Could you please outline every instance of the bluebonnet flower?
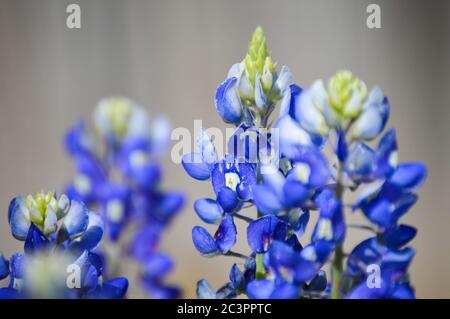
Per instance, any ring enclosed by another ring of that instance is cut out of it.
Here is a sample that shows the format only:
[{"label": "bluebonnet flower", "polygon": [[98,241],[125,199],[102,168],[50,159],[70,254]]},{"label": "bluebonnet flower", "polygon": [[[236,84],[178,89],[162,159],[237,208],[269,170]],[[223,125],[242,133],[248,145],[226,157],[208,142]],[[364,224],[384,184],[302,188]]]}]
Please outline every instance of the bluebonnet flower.
[{"label": "bluebonnet flower", "polygon": [[[197,146],[200,151],[183,156],[183,166],[189,175],[198,180],[211,180],[217,198],[205,198],[195,201],[194,208],[201,219],[208,224],[220,224],[214,237],[202,226],[195,226],[192,232],[194,245],[201,254],[208,257],[221,255],[244,259],[244,270],[234,264],[230,272],[230,280],[216,291],[204,278],[197,283],[197,295],[201,298],[233,298],[243,294],[251,298],[412,298],[414,294],[408,275],[408,267],[414,255],[414,249],[406,246],[416,233],[416,228],[400,223],[400,219],[417,200],[416,190],[425,181],[426,169],[422,163],[399,163],[395,129],[390,129],[380,137],[387,123],[390,108],[388,100],[379,87],[368,89],[365,83],[348,71],[340,71],[325,84],[322,80],[317,80],[308,88],[302,88],[294,83],[287,67],[283,67],[279,77],[275,72],[262,28],[257,28],[249,44],[249,53],[242,63],[233,65],[226,80],[218,87],[216,94],[216,110],[225,122],[234,124],[238,128],[228,143],[225,158],[218,159],[214,146],[206,133],[202,132]],[[345,252],[343,246],[350,226],[368,230],[376,234],[355,247],[352,252]],[[251,253],[245,254],[231,250],[238,239],[235,223],[238,219],[247,222],[247,242]],[[370,225],[347,225],[345,216],[348,206],[365,214]],[[372,288],[367,270],[374,265],[380,268],[379,287]],[[360,192],[360,198],[353,204],[346,203],[343,198],[346,191]],[[311,214],[317,214],[309,242],[305,242],[304,235],[309,223]],[[270,116],[279,101],[280,107],[279,117],[270,122]],[[256,216],[252,216],[244,211],[251,207],[256,208]],[[330,271],[326,272],[324,267],[328,262],[332,263]],[[370,143],[379,137],[376,148]]]},{"label": "bluebonnet flower", "polygon": [[143,287],[153,298],[177,298],[180,292],[178,288],[164,284],[163,279],[173,267],[170,257],[160,252],[158,248],[163,232],[183,206],[185,195],[176,191],[164,191],[160,188],[162,177],[160,158],[169,145],[170,127],[165,117],[159,117],[151,121],[146,111],[129,99],[121,97],[114,97],[101,100],[94,112],[94,123],[102,139],[102,147],[96,148],[93,140],[86,131],[83,122],[77,123],[67,134],[65,140],[66,149],[75,161],[77,172],[72,182],[67,188],[67,193],[70,198],[84,200],[89,207],[96,207],[105,219],[106,223],[105,228],[111,243],[104,248],[111,261],[109,268],[110,272],[120,272],[118,261],[123,257],[115,246],[123,245],[123,232],[132,225],[136,226],[133,236],[126,251],[142,266],[141,281]]},{"label": "bluebonnet flower", "polygon": [[[24,241],[24,254],[16,253],[8,261],[0,253],[0,280],[9,277],[9,286],[0,289],[0,298],[124,298],[128,287],[128,279],[120,277],[108,279],[104,279],[104,260],[98,249],[99,244],[103,236],[104,228],[103,219],[96,213],[89,211],[84,203],[74,200],[70,201],[66,195],[56,196],[51,192],[46,193],[41,192],[26,196],[19,195],[11,201],[8,213],[8,218],[12,234],[17,240]],[[79,278],[75,278],[74,286],[69,286],[69,271],[73,266],[77,266]]]}]

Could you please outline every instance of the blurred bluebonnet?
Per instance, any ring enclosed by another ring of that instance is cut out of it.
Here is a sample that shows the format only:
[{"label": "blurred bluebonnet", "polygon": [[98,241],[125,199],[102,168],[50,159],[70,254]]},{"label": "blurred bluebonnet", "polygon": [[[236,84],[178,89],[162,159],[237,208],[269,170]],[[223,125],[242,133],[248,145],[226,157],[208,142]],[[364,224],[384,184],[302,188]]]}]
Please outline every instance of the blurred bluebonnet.
[{"label": "blurred bluebonnet", "polygon": [[[47,193],[40,192],[33,195],[24,196],[20,195],[12,200],[9,207],[8,218],[12,234],[17,239],[24,242],[24,254],[14,253],[8,261],[0,253],[0,280],[9,277],[9,283],[6,287],[0,288],[0,298],[123,298],[127,292],[128,280],[121,277],[105,280],[104,275],[105,263],[98,247],[104,233],[104,222],[100,215],[90,211],[81,201],[71,200],[64,194],[58,197],[51,192]],[[70,267],[74,265],[78,267],[79,283],[72,286],[68,285]]]},{"label": "blurred bluebonnet", "polygon": [[[220,225],[213,236],[202,226],[195,226],[192,232],[194,246],[203,256],[210,257],[221,255],[241,258],[244,263],[232,265],[228,282],[216,291],[204,278],[197,283],[198,298],[234,298],[241,294],[254,298],[409,298],[415,296],[408,277],[408,267],[414,255],[414,248],[404,246],[417,234],[414,227],[398,223],[400,219],[418,199],[415,192],[426,178],[426,167],[420,163],[399,163],[395,132],[392,128],[382,135],[376,148],[368,144],[380,136],[386,126],[390,108],[388,100],[379,87],[368,89],[365,83],[348,71],[340,71],[325,84],[319,79],[308,88],[302,88],[294,83],[292,75],[284,66],[278,76],[271,58],[263,31],[258,26],[249,44],[249,52],[242,62],[232,66],[225,81],[218,86],[215,98],[216,110],[225,122],[234,124],[237,128],[227,145],[226,155],[219,159],[213,144],[206,131],[200,131],[196,152],[183,155],[183,166],[189,175],[198,180],[211,180],[216,198],[199,198],[194,204],[195,211],[204,223]],[[350,252],[344,251],[343,245],[350,226],[369,230],[373,236],[359,244]],[[235,223],[238,219],[247,222],[247,242],[250,249],[249,254],[233,251],[238,236]],[[345,216],[348,206],[363,213],[370,225],[347,225]],[[379,286],[373,287],[367,284],[369,277],[368,268],[375,264],[380,270]],[[360,191],[360,198],[353,204],[344,202],[345,191]],[[311,213],[316,215],[309,242],[304,239]],[[278,103],[280,107],[279,117],[271,121],[270,115]],[[256,207],[256,216],[246,212],[249,207]],[[329,273],[323,266],[331,263]]]},{"label": "blurred bluebonnet", "polygon": [[[160,161],[164,151],[168,148],[170,139],[170,127],[168,121],[162,116],[151,121],[145,109],[137,105],[131,100],[121,97],[104,98],[94,111],[94,123],[102,142],[99,148],[95,146],[92,137],[88,134],[82,121],[76,124],[67,134],[65,140],[66,149],[73,158],[76,165],[76,174],[72,182],[67,188],[67,193],[70,198],[83,200],[91,207],[96,207],[105,219],[109,243],[105,248],[105,253],[110,258],[109,273],[120,272],[121,246],[127,244],[126,252],[136,260],[141,266],[140,280],[144,289],[154,298],[174,298],[180,296],[179,288],[164,284],[163,280],[173,267],[173,263],[169,256],[161,253],[158,248],[163,232],[184,204],[184,195],[176,191],[165,191],[161,189],[162,175]],[[134,229],[130,243],[125,243],[122,235],[127,227]]]}]

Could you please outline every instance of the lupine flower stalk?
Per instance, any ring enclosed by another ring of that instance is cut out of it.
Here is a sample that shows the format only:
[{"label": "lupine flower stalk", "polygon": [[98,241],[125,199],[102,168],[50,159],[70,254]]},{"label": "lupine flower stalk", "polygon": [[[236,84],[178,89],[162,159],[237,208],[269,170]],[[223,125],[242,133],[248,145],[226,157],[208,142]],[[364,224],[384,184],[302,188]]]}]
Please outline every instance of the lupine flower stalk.
[{"label": "lupine flower stalk", "polygon": [[[251,298],[414,298],[414,291],[408,278],[408,267],[414,255],[414,248],[405,246],[417,234],[414,227],[399,223],[400,219],[417,201],[416,191],[426,178],[426,166],[417,162],[399,163],[395,130],[389,129],[383,133],[389,114],[389,101],[378,86],[368,89],[366,84],[349,71],[339,71],[326,82],[317,79],[310,87],[302,88],[293,82],[293,76],[285,65],[277,74],[263,30],[258,27],[250,40],[248,53],[243,61],[232,66],[225,81],[217,89],[215,97],[216,110],[225,122],[238,127],[227,144],[227,153],[220,159],[206,130],[201,130],[197,145],[197,151],[184,155],[182,163],[187,173],[196,180],[211,180],[216,198],[204,198],[196,200],[193,207],[201,220],[209,224],[219,224],[213,237],[204,227],[195,226],[192,231],[193,246],[205,257],[232,256],[245,259],[244,270],[234,264],[230,271],[228,282],[216,291],[204,278],[197,283],[197,293],[199,298],[233,298],[241,294]],[[370,231],[372,235],[348,252],[344,250],[344,243],[351,226],[355,226]],[[246,255],[232,250],[238,238],[235,223],[237,219],[248,224],[246,238],[252,253]],[[368,222],[364,225],[347,225],[346,218],[349,210],[363,214]],[[359,199],[351,204],[344,201],[346,192],[359,192]],[[372,286],[368,270],[377,267],[380,271]],[[317,214],[316,225],[309,225],[310,214]],[[309,240],[305,238],[305,230],[312,226],[312,235]],[[279,114],[272,122],[270,116],[278,106]],[[332,148],[332,156],[327,156],[324,148]]]}]

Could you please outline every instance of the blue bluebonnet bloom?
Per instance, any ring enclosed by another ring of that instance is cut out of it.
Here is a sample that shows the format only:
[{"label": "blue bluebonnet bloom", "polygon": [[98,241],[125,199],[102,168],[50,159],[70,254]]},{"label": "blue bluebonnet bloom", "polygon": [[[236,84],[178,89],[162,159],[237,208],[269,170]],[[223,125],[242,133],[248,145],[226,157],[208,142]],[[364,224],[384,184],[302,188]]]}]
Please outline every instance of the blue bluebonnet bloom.
[{"label": "blue bluebonnet bloom", "polygon": [[[90,211],[82,202],[74,200],[70,201],[66,195],[56,196],[51,192],[46,193],[40,192],[33,195],[24,196],[20,195],[11,201],[8,213],[8,218],[12,234],[16,239],[24,242],[24,254],[17,253],[11,256],[9,262],[0,253],[0,280],[9,277],[9,284],[5,287],[0,289],[0,298],[124,298],[128,287],[128,279],[120,277],[108,279],[104,277],[105,264],[102,256],[98,249],[104,230],[104,222],[100,215]],[[79,278],[74,277],[73,286],[69,285],[71,268],[78,271]]]},{"label": "blue bluebonnet bloom", "polygon": [[[230,256],[244,259],[243,269],[234,264],[230,272],[230,280],[216,291],[204,278],[197,283],[197,293],[199,298],[233,298],[241,294],[254,298],[410,298],[415,296],[408,275],[408,267],[414,255],[414,249],[406,246],[416,233],[415,228],[400,223],[400,219],[417,200],[416,190],[425,181],[426,169],[422,163],[399,163],[395,130],[389,129],[380,137],[387,123],[390,108],[388,100],[379,87],[368,89],[365,83],[348,71],[340,71],[325,84],[322,80],[317,80],[308,88],[302,88],[292,82],[292,75],[285,66],[277,76],[262,28],[257,28],[249,44],[249,53],[243,61],[232,66],[226,79],[218,88],[216,94],[216,110],[225,122],[234,124],[238,129],[229,142],[225,158],[218,159],[214,146],[204,130],[197,144],[198,152],[187,154],[183,157],[183,166],[189,175],[198,180],[211,179],[216,198],[205,198],[195,201],[194,208],[200,219],[209,224],[219,224],[214,237],[202,226],[195,226],[192,232],[194,246],[204,256]],[[363,213],[370,225],[350,225],[371,231],[375,234],[347,253],[343,247],[349,227],[346,223],[346,211],[349,206]],[[250,253],[234,252],[233,247],[239,238],[234,225],[237,220],[248,222],[246,235]],[[344,203],[344,193],[348,190],[360,193],[360,197],[354,204]],[[310,240],[303,238],[312,214],[316,214]],[[279,101],[280,107],[279,117],[271,122],[269,117]],[[374,267],[380,270],[375,282],[369,271]],[[245,211],[251,207],[257,208],[254,215]],[[379,137],[379,141],[375,148],[370,142]],[[327,272],[324,266],[331,263],[331,269]],[[331,152],[325,150],[329,145]]]},{"label": "blue bluebonnet bloom", "polygon": [[97,147],[85,128],[84,124],[81,120],[67,134],[65,140],[66,149],[75,161],[76,173],[72,183],[67,187],[67,193],[70,198],[84,200],[89,207],[96,207],[106,221],[105,231],[107,232],[110,244],[104,249],[111,262],[109,266],[110,273],[120,271],[118,261],[124,256],[116,255],[114,246],[123,245],[123,233],[126,228],[134,226],[134,233],[126,253],[140,263],[142,271],[140,277],[143,288],[154,298],[176,298],[180,292],[178,288],[164,284],[163,280],[173,267],[173,263],[169,256],[161,253],[158,248],[163,232],[180,210],[184,202],[184,195],[176,191],[163,191],[160,186],[162,178],[160,158],[169,145],[170,129],[168,121],[162,116],[151,121],[145,109],[124,97],[113,97],[101,100],[94,112],[94,123],[102,139],[101,147]]}]

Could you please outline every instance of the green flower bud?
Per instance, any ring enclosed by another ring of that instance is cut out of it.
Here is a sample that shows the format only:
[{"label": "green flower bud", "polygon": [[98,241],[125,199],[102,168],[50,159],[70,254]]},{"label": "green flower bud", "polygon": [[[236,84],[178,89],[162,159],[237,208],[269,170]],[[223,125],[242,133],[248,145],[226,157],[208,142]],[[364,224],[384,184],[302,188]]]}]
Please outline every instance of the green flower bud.
[{"label": "green flower bud", "polygon": [[341,120],[349,118],[350,119],[356,118],[360,113],[365,99],[367,95],[367,89],[365,83],[356,77],[349,71],[339,71],[336,75],[329,80],[328,85],[329,104]]},{"label": "green flower bud", "polygon": [[253,34],[248,46],[248,53],[244,60],[245,70],[251,83],[253,87],[255,87],[254,82],[255,84],[256,72],[263,76],[265,68],[267,72],[273,73],[273,65],[272,61],[270,57],[270,52],[267,47],[265,34],[261,27],[257,27]]}]

